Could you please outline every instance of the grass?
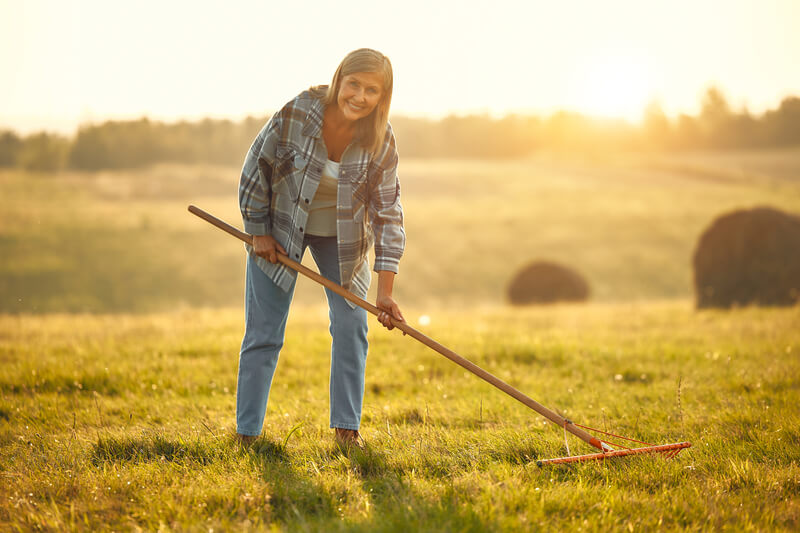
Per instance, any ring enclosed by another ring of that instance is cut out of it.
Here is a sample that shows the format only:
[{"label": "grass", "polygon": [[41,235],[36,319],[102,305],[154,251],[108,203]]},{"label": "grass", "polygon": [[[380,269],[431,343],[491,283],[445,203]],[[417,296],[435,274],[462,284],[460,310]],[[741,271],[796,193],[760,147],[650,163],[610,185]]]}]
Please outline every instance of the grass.
[{"label": "grass", "polygon": [[[273,386],[263,437],[248,451],[232,441],[237,353],[242,331],[241,310],[184,310],[162,314],[50,315],[0,315],[0,530],[78,530],[481,531],[673,529],[690,530],[796,530],[800,522],[800,466],[799,309],[739,309],[729,312],[693,311],[688,301],[512,309],[497,307],[431,313],[425,332],[570,419],[657,443],[690,440],[694,446],[670,461],[649,457],[539,469],[534,460],[566,454],[562,432],[531,411],[411,339],[373,327],[362,430],[369,445],[365,451],[345,453],[335,447],[327,421],[328,340],[324,308],[298,305],[291,314],[286,343]],[[571,437],[572,454],[590,449]],[[421,312],[408,308],[405,315],[415,323]]]},{"label": "grass", "polygon": [[[797,530],[800,525],[800,333],[800,309],[741,308],[725,312],[692,310],[690,260],[697,237],[721,211],[766,204],[800,213],[800,151],[789,150],[572,158],[542,154],[524,161],[402,160],[401,174],[409,244],[394,291],[411,323],[427,322],[424,332],[570,419],[657,444],[689,440],[694,445],[672,461],[649,457],[539,469],[535,460],[567,454],[562,430],[410,338],[375,327],[371,333],[363,427],[368,446],[364,452],[338,450],[328,427],[329,342],[320,288],[301,279],[261,438],[247,451],[233,441],[237,356],[242,333],[243,250],[239,243],[185,212],[192,202],[238,225],[236,190],[238,169],[195,166],[162,166],[140,171],[39,175],[0,170],[0,530],[528,531],[533,530]],[[517,309],[502,307],[504,288],[516,269],[534,258],[561,261],[585,274],[593,288],[593,304]],[[570,436],[571,453],[592,451]]]},{"label": "grass", "polygon": [[[400,302],[419,308],[502,304],[505,288],[518,268],[537,258],[562,262],[582,273],[589,280],[594,300],[604,302],[691,299],[691,257],[700,233],[723,211],[763,204],[800,213],[800,151],[783,150],[581,159],[540,155],[526,160],[468,161],[403,159],[400,168],[408,243],[395,288]],[[65,174],[46,176],[0,171],[0,191],[5,207],[0,213],[0,312],[157,312],[197,306],[240,306],[245,260],[241,244],[185,211],[191,202],[237,225],[241,225],[236,198],[238,169],[196,166],[160,166],[148,170]],[[320,297],[315,287],[301,286],[295,300],[306,305],[318,304]]]}]

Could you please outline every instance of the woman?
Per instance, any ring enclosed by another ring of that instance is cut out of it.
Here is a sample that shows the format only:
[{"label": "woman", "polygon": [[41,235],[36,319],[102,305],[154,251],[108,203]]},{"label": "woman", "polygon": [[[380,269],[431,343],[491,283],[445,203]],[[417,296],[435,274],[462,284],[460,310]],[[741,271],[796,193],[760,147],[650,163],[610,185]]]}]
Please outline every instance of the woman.
[{"label": "woman", "polygon": [[[337,69],[330,86],[320,86],[304,91],[273,116],[257,136],[246,157],[240,182],[239,197],[245,230],[254,236],[248,251],[245,299],[246,329],[240,353],[237,393],[237,434],[244,444],[253,441],[261,432],[271,383],[284,337],[285,326],[297,273],[277,262],[278,252],[299,262],[308,247],[321,274],[365,299],[370,281],[367,253],[374,242],[378,290],[376,306],[382,311],[377,320],[391,330],[393,319],[403,321],[402,313],[392,297],[393,282],[405,244],[394,135],[388,123],[393,81],[391,63],[381,52],[362,48],[347,55]],[[367,350],[367,313],[326,288],[332,339],[330,386],[330,425],[339,444],[358,445]]]}]

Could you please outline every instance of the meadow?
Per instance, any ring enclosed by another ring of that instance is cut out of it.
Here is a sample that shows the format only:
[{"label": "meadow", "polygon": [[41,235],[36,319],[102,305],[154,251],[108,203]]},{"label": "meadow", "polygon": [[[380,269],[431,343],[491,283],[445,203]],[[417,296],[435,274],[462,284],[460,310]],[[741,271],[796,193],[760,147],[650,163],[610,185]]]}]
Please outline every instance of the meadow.
[{"label": "meadow", "polygon": [[[727,311],[698,311],[693,308],[690,261],[697,237],[721,211],[766,204],[800,213],[800,151],[770,151],[570,157],[546,153],[524,160],[472,161],[404,160],[401,168],[408,243],[395,293],[412,325],[573,421],[654,443],[690,441],[694,445],[669,461],[658,455],[539,469],[535,460],[592,450],[525,407],[408,337],[372,327],[363,424],[365,451],[337,449],[328,426],[329,335],[321,288],[301,279],[269,405],[263,436],[248,450],[233,441],[237,356],[242,333],[243,250],[239,242],[185,212],[191,202],[239,226],[236,196],[237,168],[161,165],[146,170],[48,175],[0,171],[0,530],[324,531],[739,530],[796,530],[800,524],[800,308],[740,308]],[[516,269],[536,258],[562,261],[583,273],[593,287],[589,304],[512,308],[504,304],[504,288]]]},{"label": "meadow", "polygon": [[[5,316],[0,320],[0,355],[3,367],[0,407],[0,522],[3,530],[188,530],[379,531],[680,530],[793,531],[800,523],[799,309],[795,308],[696,312],[684,302],[502,309],[434,314],[425,332],[574,421],[658,444],[688,440],[694,445],[670,461],[654,456],[538,468],[535,460],[567,454],[562,430],[410,338],[375,327],[372,332],[362,432],[368,445],[364,452],[338,450],[327,423],[328,338],[323,308],[296,308],[273,386],[263,437],[247,451],[233,441],[237,347],[242,330],[239,310],[187,310],[169,314]],[[570,453],[590,453],[590,447],[570,437]]]},{"label": "meadow", "polygon": [[[544,154],[524,160],[403,160],[400,169],[408,244],[395,290],[400,302],[421,309],[503,304],[507,285],[516,271],[534,259],[546,259],[565,263],[589,279],[593,301],[614,302],[692,298],[691,257],[698,237],[720,213],[737,208],[768,205],[800,213],[800,150],[787,150],[673,155],[583,156]],[[0,171],[0,312],[151,312],[198,306],[237,306],[241,305],[245,255],[241,244],[185,211],[190,202],[241,227],[236,194],[239,173],[237,168],[164,165],[145,170],[45,175]],[[317,287],[300,284],[296,301],[313,305],[321,302]]]}]

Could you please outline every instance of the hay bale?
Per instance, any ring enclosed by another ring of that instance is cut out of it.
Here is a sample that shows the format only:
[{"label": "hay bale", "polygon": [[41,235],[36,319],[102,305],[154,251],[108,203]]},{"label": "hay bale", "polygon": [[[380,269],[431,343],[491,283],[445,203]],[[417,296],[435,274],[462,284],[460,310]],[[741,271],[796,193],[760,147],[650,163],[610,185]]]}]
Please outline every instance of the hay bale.
[{"label": "hay bale", "polygon": [[541,303],[551,303],[561,301],[587,301],[590,292],[588,283],[579,273],[565,266],[546,261],[536,261],[522,268],[513,278],[507,290],[508,299],[514,305],[521,305]]},{"label": "hay bale", "polygon": [[788,306],[796,304],[800,296],[800,217],[767,207],[761,207],[748,210],[739,210],[725,214],[717,218],[699,239],[693,258],[695,295],[698,308],[718,307],[725,308],[747,304]]}]

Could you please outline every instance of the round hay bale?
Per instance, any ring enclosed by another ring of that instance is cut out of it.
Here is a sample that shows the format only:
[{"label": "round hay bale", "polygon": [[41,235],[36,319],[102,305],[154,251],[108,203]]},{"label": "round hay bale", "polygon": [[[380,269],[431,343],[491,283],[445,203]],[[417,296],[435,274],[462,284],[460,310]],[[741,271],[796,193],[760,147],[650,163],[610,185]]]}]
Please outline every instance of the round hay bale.
[{"label": "round hay bale", "polygon": [[724,214],[717,218],[700,237],[693,258],[695,295],[698,308],[718,307],[723,308],[748,304],[786,306],[794,305],[800,298],[800,217],[767,207],[760,207],[747,210],[739,210]]},{"label": "round hay bale", "polygon": [[563,301],[587,301],[590,292],[588,283],[579,273],[567,267],[548,261],[536,261],[522,268],[513,278],[508,288],[507,294],[510,302],[514,305],[522,305]]}]

